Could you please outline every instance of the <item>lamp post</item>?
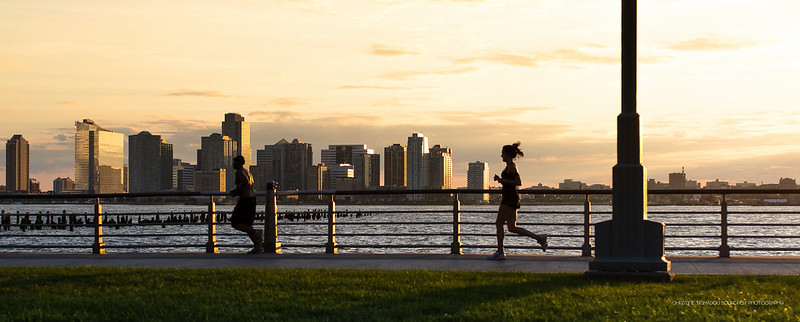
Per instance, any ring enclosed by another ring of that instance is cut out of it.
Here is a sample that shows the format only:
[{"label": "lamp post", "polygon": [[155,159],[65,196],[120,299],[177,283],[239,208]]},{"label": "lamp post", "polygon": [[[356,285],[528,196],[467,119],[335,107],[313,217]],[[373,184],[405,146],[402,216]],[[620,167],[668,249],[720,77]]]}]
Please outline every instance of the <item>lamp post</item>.
[{"label": "lamp post", "polygon": [[664,256],[664,224],[647,220],[647,193],[646,170],[641,163],[641,144],[639,115],[636,110],[637,44],[637,0],[622,0],[622,23],[621,40],[622,52],[621,93],[622,111],[617,120],[617,163],[613,168],[613,212],[611,220],[598,223],[595,227],[595,259],[589,263],[589,271],[583,275],[590,278],[600,277],[627,278],[670,281],[674,276],[670,271],[670,263]]}]

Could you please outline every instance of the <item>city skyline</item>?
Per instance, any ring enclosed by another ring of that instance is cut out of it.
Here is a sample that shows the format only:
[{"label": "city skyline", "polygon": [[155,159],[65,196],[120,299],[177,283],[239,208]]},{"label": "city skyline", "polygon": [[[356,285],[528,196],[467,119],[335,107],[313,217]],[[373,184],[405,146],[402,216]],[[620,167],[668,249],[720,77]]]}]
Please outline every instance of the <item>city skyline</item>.
[{"label": "city skyline", "polygon": [[[467,163],[477,160],[489,161],[491,169],[502,169],[499,147],[520,140],[527,157],[518,161],[524,187],[540,183],[553,186],[564,178],[609,184],[616,156],[615,129],[619,106],[619,5],[612,1],[431,1],[332,2],[310,1],[203,3],[176,1],[167,3],[45,2],[0,4],[0,46],[0,110],[5,138],[21,133],[31,144],[31,174],[47,191],[53,179],[71,174],[73,131],[68,122],[90,117],[114,132],[131,135],[144,131],[159,134],[175,146],[175,158],[194,161],[199,137],[218,131],[220,113],[234,111],[251,120],[251,146],[258,147],[286,138],[297,138],[320,147],[335,144],[365,143],[377,149],[403,142],[408,133],[422,132],[454,151],[453,186],[466,186]],[[719,180],[734,182],[775,182],[782,177],[798,177],[800,108],[794,94],[793,79],[800,69],[800,42],[794,34],[800,25],[791,13],[799,11],[800,3],[772,0],[721,1],[657,0],[639,4],[639,111],[642,123],[643,163],[651,177],[660,181],[685,166],[699,182]]]}]

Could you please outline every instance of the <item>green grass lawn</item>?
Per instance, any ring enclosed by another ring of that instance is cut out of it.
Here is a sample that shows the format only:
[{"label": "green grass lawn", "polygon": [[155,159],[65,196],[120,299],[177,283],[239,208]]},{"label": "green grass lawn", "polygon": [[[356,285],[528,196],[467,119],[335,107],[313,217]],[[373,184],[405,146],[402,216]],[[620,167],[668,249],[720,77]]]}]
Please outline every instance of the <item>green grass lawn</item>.
[{"label": "green grass lawn", "polygon": [[123,321],[162,320],[166,321],[337,320],[624,320],[798,320],[800,276],[677,276],[673,282],[660,284],[586,281],[578,274],[555,274],[471,272],[292,269],[143,269],[73,267],[69,268],[0,268],[0,321],[41,320]]}]

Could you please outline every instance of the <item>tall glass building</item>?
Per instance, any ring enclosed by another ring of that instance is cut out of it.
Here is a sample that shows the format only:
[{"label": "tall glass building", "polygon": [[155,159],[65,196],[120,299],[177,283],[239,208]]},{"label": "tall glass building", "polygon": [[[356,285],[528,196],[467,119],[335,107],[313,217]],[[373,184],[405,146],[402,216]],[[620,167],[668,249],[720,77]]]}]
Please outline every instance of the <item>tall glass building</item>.
[{"label": "tall glass building", "polygon": [[408,137],[407,152],[407,185],[408,189],[426,189],[428,185],[428,158],[429,154],[428,139],[421,133],[413,133],[412,136]]},{"label": "tall glass building", "polygon": [[406,174],[407,170],[406,159],[406,147],[399,144],[395,144],[384,148],[384,186],[405,187],[406,185]]},{"label": "tall glass building", "polygon": [[250,165],[255,164],[252,159],[252,152],[250,140],[251,137],[250,132],[250,123],[246,122],[244,118],[240,114],[234,113],[225,113],[225,119],[222,123],[222,135],[227,136],[232,140],[235,141],[235,147],[234,156],[241,155],[245,158],[245,169],[249,168]]},{"label": "tall glass building", "polygon": [[122,193],[127,190],[124,184],[124,134],[116,133],[98,126],[91,119],[85,119],[81,122],[75,121],[75,189],[92,193]]},{"label": "tall glass building", "polygon": [[[489,189],[489,166],[487,162],[477,161],[469,164],[467,179],[467,189]],[[489,194],[467,194],[466,196],[470,199],[478,201],[489,201]]]},{"label": "tall glass building", "polygon": [[18,134],[7,141],[6,148],[6,191],[13,192],[29,192],[29,166],[30,162],[29,153],[29,145],[28,141]]}]

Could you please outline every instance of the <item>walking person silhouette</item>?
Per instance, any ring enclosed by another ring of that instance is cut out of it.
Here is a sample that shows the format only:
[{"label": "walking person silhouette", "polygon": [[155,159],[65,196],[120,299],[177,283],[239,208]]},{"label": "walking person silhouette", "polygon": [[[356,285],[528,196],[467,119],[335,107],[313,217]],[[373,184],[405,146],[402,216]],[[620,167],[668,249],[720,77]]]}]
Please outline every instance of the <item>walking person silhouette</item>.
[{"label": "walking person silhouette", "polygon": [[246,233],[253,243],[255,247],[247,253],[259,253],[264,252],[263,243],[263,230],[257,230],[252,227],[255,219],[256,205],[256,198],[253,186],[253,178],[247,169],[244,168],[245,160],[243,156],[239,155],[233,158],[233,166],[236,171],[235,176],[235,188],[230,191],[231,196],[238,196],[239,199],[233,211],[231,218],[231,226],[238,230]]},{"label": "walking person silhouette", "polygon": [[495,175],[494,180],[502,184],[502,199],[499,208],[496,223],[495,221],[498,246],[497,251],[492,255],[487,258],[491,260],[504,260],[504,239],[505,235],[503,224],[507,225],[509,232],[527,236],[536,240],[545,252],[548,246],[546,234],[538,235],[516,225],[518,210],[520,207],[520,199],[517,187],[522,185],[521,179],[516,165],[514,161],[518,156],[523,158],[524,154],[520,149],[521,142],[517,142],[511,145],[505,145],[502,149],[501,156],[506,165],[500,176]]}]

